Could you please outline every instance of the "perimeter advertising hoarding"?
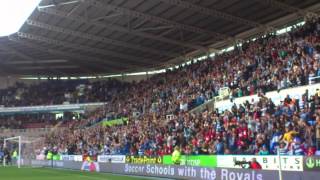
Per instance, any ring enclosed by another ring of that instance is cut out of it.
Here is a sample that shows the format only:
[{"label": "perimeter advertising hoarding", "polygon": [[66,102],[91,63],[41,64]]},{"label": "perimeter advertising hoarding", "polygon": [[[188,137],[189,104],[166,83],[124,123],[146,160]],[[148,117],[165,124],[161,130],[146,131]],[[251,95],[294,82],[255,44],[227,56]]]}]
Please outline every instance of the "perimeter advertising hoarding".
[{"label": "perimeter advertising hoarding", "polygon": [[83,160],[83,159],[82,155],[61,155],[60,158],[60,160],[65,161],[77,161],[82,162]]},{"label": "perimeter advertising hoarding", "polygon": [[[99,163],[100,167],[100,172],[131,175],[142,176],[157,177],[161,177],[175,179],[205,180],[272,180],[279,179],[279,175],[278,171],[272,171],[260,170],[256,171],[245,169],[218,168],[197,167],[189,166],[177,166],[171,165],[167,166],[158,164],[147,165],[143,164],[126,164],[120,163],[116,164],[106,163]],[[282,173],[284,180],[290,179],[291,180],[308,180],[310,179],[317,180],[319,175],[318,172],[314,172],[310,171],[306,172],[300,172],[286,171]],[[81,170],[82,162],[67,161],[65,162],[61,161],[53,166],[53,167],[69,169],[77,170]],[[36,166],[40,166],[49,164],[49,161],[33,161],[32,164]]]},{"label": "perimeter advertising hoarding", "polygon": [[152,157],[146,156],[126,156],[125,163],[142,164],[162,164],[163,162],[163,160],[161,156],[156,156]]},{"label": "perimeter advertising hoarding", "polygon": [[[217,157],[214,155],[193,155],[187,156],[183,155],[182,157],[181,155],[181,163],[180,165],[196,166],[207,167],[217,167]],[[170,155],[166,155],[164,156],[163,157],[163,164],[166,165],[171,165],[175,164],[172,162],[172,156]]]},{"label": "perimeter advertising hoarding", "polygon": [[311,157],[304,157],[304,163],[303,161],[304,166],[304,170],[309,171],[320,171],[320,156],[313,156]]},{"label": "perimeter advertising hoarding", "polygon": [[98,162],[107,163],[107,162],[110,163],[125,163],[126,157],[127,156],[121,155],[99,155],[98,158]]},{"label": "perimeter advertising hoarding", "polygon": [[[217,167],[222,168],[241,168],[241,166],[237,166],[235,165],[235,161],[246,161],[248,162],[252,160],[252,158],[256,158],[257,162],[259,162],[264,170],[278,170],[279,168],[279,163],[278,156],[271,155],[267,156],[244,155],[223,155],[219,156],[218,154],[217,159]],[[303,156],[281,156],[281,169],[284,171],[303,171]]]}]

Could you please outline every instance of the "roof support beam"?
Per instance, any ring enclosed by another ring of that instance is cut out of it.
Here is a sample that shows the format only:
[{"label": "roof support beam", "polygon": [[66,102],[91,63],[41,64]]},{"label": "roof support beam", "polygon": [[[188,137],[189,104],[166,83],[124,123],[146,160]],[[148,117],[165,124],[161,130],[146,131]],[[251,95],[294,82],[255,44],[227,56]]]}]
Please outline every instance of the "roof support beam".
[{"label": "roof support beam", "polygon": [[101,17],[97,17],[93,19],[91,20],[93,21],[98,21],[107,19],[120,16],[123,14],[120,13],[113,13],[115,14],[100,16]]},{"label": "roof support beam", "polygon": [[46,8],[44,9],[37,9],[41,12],[57,16],[64,18],[81,23],[85,23],[91,25],[102,28],[104,28],[125,33],[130,34],[144,38],[151,39],[170,44],[177,45],[182,47],[186,47],[191,48],[196,50],[200,50],[205,52],[207,48],[203,46],[192,44],[187,42],[183,42],[167,38],[157,36],[149,33],[133,31],[124,27],[112,24],[105,25],[104,23],[96,22],[90,20],[81,16],[75,15],[74,14],[67,16],[67,13],[62,11],[50,9],[51,8]]},{"label": "roof support beam", "polygon": [[[36,60],[32,57],[10,47],[1,45],[1,46],[9,51],[13,52],[14,54],[23,59],[29,61],[31,61],[33,64],[34,65],[38,64],[39,60]],[[60,74],[64,74],[62,72],[58,71],[55,69],[48,69],[51,71],[56,73],[56,72]],[[21,67],[17,69],[22,69]]]},{"label": "roof support beam", "polygon": [[166,29],[170,29],[174,27],[172,26],[168,25],[170,26],[164,26],[152,27],[148,27],[144,28],[136,29],[136,31],[141,31],[139,32],[144,31],[152,31]]},{"label": "roof support beam", "polygon": [[21,58],[25,60],[31,61],[35,62],[35,59],[17,50],[16,50],[13,48],[6,46],[0,44],[0,46],[1,48],[6,50],[7,51],[11,52]]},{"label": "roof support beam", "polygon": [[78,32],[80,31],[75,31],[60,27],[47,24],[37,21],[28,19],[25,24],[43,29],[56,32],[65,34],[81,38],[83,38],[94,41],[98,42],[102,42],[108,44],[112,44],[123,47],[145,52],[160,55],[164,55],[170,57],[176,57],[179,55],[175,53],[171,53],[164,51],[162,51],[147,47],[142,46],[138,44],[133,44],[104,37],[97,36],[86,33]]},{"label": "roof support beam", "polygon": [[211,9],[194,4],[187,1],[179,0],[158,0],[160,1],[169,4],[188,9],[191,9],[199,13],[212,16],[215,17],[221,18],[232,22],[239,23],[252,27],[259,27],[263,28],[266,26],[259,23],[242,18],[225,13],[214,9]]},{"label": "roof support beam", "polygon": [[230,36],[223,34],[204,29],[189,25],[183,24],[170,20],[140,12],[122,7],[109,4],[102,3],[98,1],[94,0],[88,0],[82,2],[97,8],[116,12],[123,13],[122,14],[138,18],[141,18],[154,22],[174,26],[172,27],[182,30],[196,33],[201,34],[206,34],[217,38],[218,39],[222,39],[231,38]]},{"label": "roof support beam", "polygon": [[70,4],[78,3],[83,0],[70,0],[68,1],[67,1],[59,3],[55,3],[47,5],[42,6],[38,6],[38,8],[49,8],[57,6],[69,5]]},{"label": "roof support beam", "polygon": [[[32,40],[34,40],[57,46],[63,46],[65,47],[79,50],[89,52],[96,54],[100,54],[105,56],[110,57],[110,56],[120,58],[126,60],[133,61],[135,62],[140,60],[138,59],[132,59],[131,56],[126,55],[122,54],[116,53],[115,52],[101,49],[94,48],[87,46],[70,43],[56,40],[40,36],[28,33],[19,32],[16,34],[20,37]],[[123,67],[123,65],[128,65],[118,61],[120,60],[118,59],[113,59],[110,61],[103,61],[106,63],[112,66],[117,67]]]},{"label": "roof support beam", "polygon": [[44,69],[45,70],[50,69],[48,70],[59,69],[75,69],[79,68],[79,66],[73,65],[55,65],[51,66],[48,66],[50,67],[44,66],[25,66],[17,67],[17,69],[24,70],[40,70]]},{"label": "roof support beam", "polygon": [[[45,48],[45,47],[24,41],[19,38],[15,38],[11,36],[9,36],[9,40],[27,47],[42,51],[43,52],[51,54],[58,55],[64,57],[68,57],[72,58],[67,60],[73,61],[78,64],[82,64],[85,67],[89,67],[106,70],[107,71],[112,71],[112,69],[111,67],[106,65],[106,66],[97,65],[93,62],[99,62],[103,61],[101,59],[97,59],[93,57],[86,56],[64,51],[57,50]],[[89,73],[93,73],[92,72],[87,69],[82,69],[85,71]]]},{"label": "roof support beam", "polygon": [[287,4],[282,2],[280,2],[276,0],[254,0],[257,1],[260,3],[267,4],[272,6],[277,7],[285,11],[292,13],[296,13],[301,16],[308,16],[312,15],[316,17],[319,16],[319,15],[313,12],[308,11],[304,10],[301,9]]}]

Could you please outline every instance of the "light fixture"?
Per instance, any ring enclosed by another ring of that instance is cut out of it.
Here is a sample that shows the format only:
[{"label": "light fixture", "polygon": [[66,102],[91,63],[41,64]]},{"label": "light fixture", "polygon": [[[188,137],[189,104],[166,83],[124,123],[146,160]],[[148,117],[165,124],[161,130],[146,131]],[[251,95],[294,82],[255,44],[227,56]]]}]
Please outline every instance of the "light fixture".
[{"label": "light fixture", "polygon": [[40,2],[42,0],[0,0],[0,37],[10,35],[18,31]]}]

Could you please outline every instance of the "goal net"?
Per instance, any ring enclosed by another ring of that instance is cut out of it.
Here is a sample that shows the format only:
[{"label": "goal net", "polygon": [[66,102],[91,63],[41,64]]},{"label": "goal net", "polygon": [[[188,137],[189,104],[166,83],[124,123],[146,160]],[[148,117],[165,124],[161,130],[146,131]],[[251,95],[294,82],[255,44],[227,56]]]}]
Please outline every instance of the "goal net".
[{"label": "goal net", "polygon": [[21,165],[21,136],[16,136],[18,137],[14,137],[6,138],[4,140],[4,151],[3,166],[13,165],[17,165],[20,169]]},{"label": "goal net", "polygon": [[30,138],[21,136],[17,136],[15,137],[5,138],[3,141],[3,153],[4,155],[2,160],[3,166],[15,166],[19,167],[27,165],[31,165],[31,161],[32,159],[36,159],[36,153],[37,149],[41,144],[43,139],[41,138]]}]

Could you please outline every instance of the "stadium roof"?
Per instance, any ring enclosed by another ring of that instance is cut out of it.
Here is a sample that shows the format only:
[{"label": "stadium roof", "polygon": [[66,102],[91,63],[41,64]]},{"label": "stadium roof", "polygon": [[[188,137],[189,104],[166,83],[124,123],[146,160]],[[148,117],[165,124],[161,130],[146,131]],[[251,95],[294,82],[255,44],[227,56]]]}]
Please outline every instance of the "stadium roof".
[{"label": "stadium roof", "polygon": [[317,15],[320,5],[319,0],[222,0],[93,0],[42,0],[38,7],[32,14],[18,32],[12,35],[0,38],[0,75],[55,75],[59,76],[72,75],[89,75],[110,74],[150,70],[168,66],[185,61],[187,57],[216,51],[230,45],[257,34],[271,32],[279,27],[307,16]]}]

